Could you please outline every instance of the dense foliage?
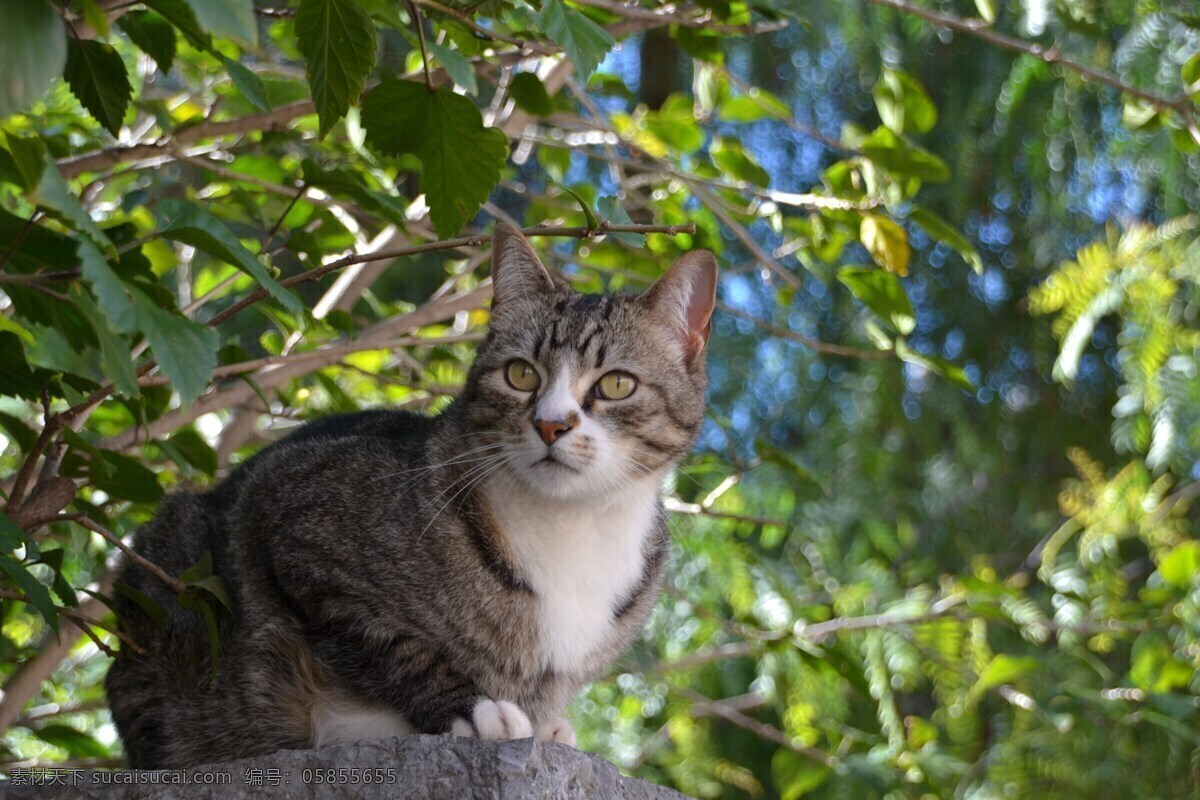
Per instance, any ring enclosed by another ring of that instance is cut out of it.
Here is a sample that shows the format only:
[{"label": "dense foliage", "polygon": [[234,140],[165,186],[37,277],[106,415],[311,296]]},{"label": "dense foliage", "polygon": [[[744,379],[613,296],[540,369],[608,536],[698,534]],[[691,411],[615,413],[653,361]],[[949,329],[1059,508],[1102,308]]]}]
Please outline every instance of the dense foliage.
[{"label": "dense foliage", "polygon": [[[1188,0],[848,0],[705,0],[658,6],[599,0],[137,0],[4,0],[0,40],[0,642],[2,756],[7,771],[52,763],[121,764],[99,683],[115,650],[139,646],[113,633],[111,566],[122,542],[174,487],[204,487],[302,420],[365,407],[440,409],[458,389],[487,319],[487,233],[494,218],[525,224],[548,264],[586,291],[640,289],[690,247],[716,250],[724,268],[710,352],[710,415],[697,450],[668,487],[676,548],[670,585],[635,651],[572,707],[582,743],[636,774],[700,797],[1192,797],[1200,787],[1200,218],[1200,18]],[[182,575],[162,575],[192,612],[209,617],[229,596],[205,560]]]}]

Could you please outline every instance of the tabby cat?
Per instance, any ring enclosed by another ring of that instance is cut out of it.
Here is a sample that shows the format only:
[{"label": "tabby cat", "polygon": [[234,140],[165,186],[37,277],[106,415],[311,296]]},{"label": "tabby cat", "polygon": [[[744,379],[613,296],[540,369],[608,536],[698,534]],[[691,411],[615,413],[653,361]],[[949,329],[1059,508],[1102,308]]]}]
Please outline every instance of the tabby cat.
[{"label": "tabby cat", "polygon": [[496,739],[534,738],[574,744],[575,734],[563,711],[575,691],[602,672],[633,639],[653,606],[664,576],[669,542],[659,493],[664,477],[690,448],[702,424],[705,384],[704,353],[715,296],[716,261],[709,251],[690,252],[642,296],[585,296],[551,277],[519,231],[499,224],[494,237],[492,322],[460,397],[436,418],[395,411],[373,411],[321,419],[261,451],[209,493],[174,493],[135,538],[135,551],[176,575],[210,552],[215,571],[228,583],[235,611],[218,619],[220,659],[214,680],[205,620],[180,607],[167,587],[134,563],[126,563],[118,580],[152,597],[169,615],[162,626],[123,593],[115,601],[123,627],[147,654],[126,653],[112,665],[106,682],[111,711],[134,768],[182,767],[272,752],[418,732]]}]

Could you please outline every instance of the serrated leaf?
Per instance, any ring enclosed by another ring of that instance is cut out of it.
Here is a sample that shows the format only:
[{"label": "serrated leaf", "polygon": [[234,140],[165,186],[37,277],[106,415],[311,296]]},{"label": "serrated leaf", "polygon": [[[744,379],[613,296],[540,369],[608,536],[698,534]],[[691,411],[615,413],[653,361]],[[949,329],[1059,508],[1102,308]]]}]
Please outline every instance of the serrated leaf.
[{"label": "serrated leaf", "polygon": [[375,63],[376,33],[373,21],[356,0],[301,0],[295,23],[298,47],[306,61],[308,77],[319,118],[319,135],[322,139],[338,120],[342,118],[364,89],[366,79]]},{"label": "serrated leaf", "polygon": [[73,94],[97,121],[108,131],[115,136],[119,133],[124,115],[130,101],[132,90],[124,64],[120,56],[112,46],[96,40],[81,40],[71,39],[68,44],[68,55],[64,76]]},{"label": "serrated leaf", "polygon": [[5,3],[3,23],[0,27],[0,117],[22,111],[39,98],[62,72],[67,58],[67,37],[63,21],[50,3],[42,2]]},{"label": "serrated leaf", "polygon": [[38,139],[31,137],[19,137],[9,134],[8,139],[9,146],[24,176],[28,176],[37,169],[39,157],[42,169],[34,181],[26,187],[27,199],[56,213],[78,231],[85,233],[92,243],[103,251],[116,254],[111,241],[92,219],[78,198],[71,190],[66,180],[59,171],[54,159],[45,150]]},{"label": "serrated leaf", "polygon": [[965,236],[936,214],[920,207],[916,207],[909,213],[908,218],[922,228],[930,237],[947,245],[957,252],[972,268],[978,275],[983,273],[983,262],[978,253]]},{"label": "serrated leaf", "polygon": [[[615,196],[607,196],[597,199],[597,210],[603,219],[613,224],[630,224],[634,222]],[[645,247],[646,238],[644,234],[624,232],[614,232],[607,234],[618,241],[631,247],[640,248]]]},{"label": "serrated leaf", "polygon": [[90,242],[80,241],[79,250],[82,276],[92,287],[100,309],[115,331],[128,334],[139,331],[145,335],[163,372],[180,395],[183,405],[189,405],[205,388],[216,364],[216,352],[219,346],[219,335],[212,329],[158,307],[153,300],[139,289],[121,280]]},{"label": "serrated leaf", "polygon": [[58,618],[56,609],[47,587],[41,583],[20,563],[10,555],[0,554],[0,570],[7,574],[21,591],[27,596],[34,607],[54,632],[58,630]]},{"label": "serrated leaf", "polygon": [[560,0],[546,0],[538,17],[539,26],[551,40],[562,47],[574,65],[580,78],[585,81],[596,69],[615,44],[615,40],[604,29],[575,9],[567,6]]},{"label": "serrated leaf", "polygon": [[188,0],[201,26],[207,31],[219,36],[235,40],[253,48],[257,46],[257,24],[252,0]]},{"label": "serrated leaf", "polygon": [[138,326],[144,334],[152,349],[159,366],[179,395],[181,404],[186,407],[199,396],[207,386],[216,362],[216,355],[221,339],[215,330],[160,308],[148,297],[134,289],[137,296],[138,314]]},{"label": "serrated leaf", "polygon": [[460,52],[443,45],[429,43],[428,48],[457,86],[462,87],[469,95],[478,95],[478,88],[474,68],[470,61]]},{"label": "serrated leaf", "polygon": [[194,48],[210,52],[212,48],[211,36],[201,26],[191,5],[185,0],[144,0],[145,5],[159,14],[182,34]]},{"label": "serrated leaf", "polygon": [[907,276],[911,254],[907,234],[902,227],[888,218],[873,214],[864,214],[860,226],[860,239],[877,264],[901,276]]},{"label": "serrated leaf", "polygon": [[221,54],[220,58],[233,83],[244,97],[256,108],[261,111],[271,111],[271,106],[268,99],[266,88],[261,78],[253,72],[238,62]]},{"label": "serrated leaf", "polygon": [[509,95],[520,109],[536,116],[543,117],[553,114],[553,103],[542,81],[533,72],[522,72],[513,77],[509,87]]},{"label": "serrated leaf", "polygon": [[508,140],[500,130],[483,127],[480,111],[468,98],[443,90],[431,90],[423,83],[401,80],[383,82],[370,92],[363,104],[362,119],[368,143],[381,152],[391,155],[414,154],[422,161],[421,186],[426,195],[432,221],[439,236],[452,237],[475,214],[498,182],[508,151]]},{"label": "serrated leaf", "polygon": [[142,11],[131,11],[118,18],[117,25],[136,46],[152,58],[161,72],[168,73],[173,63],[176,51],[176,32],[166,18],[154,12]]},{"label": "serrated leaf", "polygon": [[166,198],[159,205],[160,218],[167,222],[159,230],[163,237],[190,245],[249,274],[275,298],[297,316],[303,316],[306,309],[296,296],[278,283],[268,272],[265,266],[243,246],[234,234],[217,218],[197,204],[177,198]]},{"label": "serrated leaf", "polygon": [[107,321],[91,297],[77,285],[71,288],[70,295],[80,313],[87,319],[96,335],[101,347],[101,353],[106,375],[120,395],[135,398],[140,397],[140,390],[130,356],[130,348],[111,329]]},{"label": "serrated leaf", "polygon": [[915,326],[915,311],[900,282],[893,274],[876,268],[866,267],[846,267],[838,271],[838,280],[849,288],[853,295],[884,320],[889,322],[896,331],[904,335],[911,333]]}]

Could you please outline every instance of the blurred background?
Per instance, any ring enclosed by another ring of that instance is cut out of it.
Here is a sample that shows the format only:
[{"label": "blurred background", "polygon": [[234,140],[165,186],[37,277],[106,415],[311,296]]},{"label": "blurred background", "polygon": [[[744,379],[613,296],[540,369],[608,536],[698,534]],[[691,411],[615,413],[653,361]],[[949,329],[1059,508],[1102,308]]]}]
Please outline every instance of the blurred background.
[{"label": "blurred background", "polygon": [[[716,250],[723,268],[709,352],[709,415],[696,450],[668,486],[674,557],[670,580],[641,642],[571,707],[581,744],[636,775],[702,798],[1193,797],[1200,793],[1200,565],[1195,499],[1200,496],[1200,8],[1183,0],[872,0],[620,5],[614,2],[352,4],[375,27],[358,89],[313,107],[312,42],[301,30],[307,1],[254,6],[242,23],[145,4],[72,3],[50,16],[75,33],[64,80],[49,76],[44,95],[7,100],[0,182],[0,472],[6,508],[0,717],[7,770],[56,763],[114,767],[122,761],[99,684],[118,642],[104,604],[115,547],[171,488],[205,486],[302,420],[366,407],[442,408],[457,391],[486,323],[486,245],[476,240],[417,256],[383,257],[277,294],[244,259],[285,281],[339,258],[487,231],[494,219],[599,229],[602,224],[695,225],[695,233],[536,238],[547,264],[586,291],[641,291],[679,254],[696,246]],[[471,103],[509,145],[493,179],[467,177],[438,189],[432,151],[487,150],[471,114],[412,143],[388,135],[406,122],[370,99],[374,84],[403,78]],[[168,317],[122,327],[106,295],[111,276]],[[29,510],[40,488],[66,493],[36,519]],[[210,581],[196,613],[225,614]],[[103,91],[121,65],[128,82],[124,100]],[[242,315],[236,305],[258,286],[272,295]],[[86,607],[90,639],[62,614]],[[182,581],[205,589],[204,564]],[[143,334],[162,372],[147,368]]]}]

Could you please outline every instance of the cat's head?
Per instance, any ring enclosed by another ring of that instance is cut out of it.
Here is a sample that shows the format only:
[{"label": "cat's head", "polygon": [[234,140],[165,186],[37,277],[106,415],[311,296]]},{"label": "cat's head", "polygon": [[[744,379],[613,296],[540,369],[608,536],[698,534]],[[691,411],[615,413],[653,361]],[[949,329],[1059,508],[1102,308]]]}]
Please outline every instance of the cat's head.
[{"label": "cat's head", "polygon": [[690,450],[703,422],[706,380],[704,360],[717,279],[717,260],[709,251],[695,251],[683,257],[641,296],[582,295],[550,276],[524,237],[509,225],[498,225],[493,238],[493,304],[489,335],[477,354],[462,400],[468,426],[502,458],[504,472],[538,494],[557,499],[613,498],[633,482],[657,481]]}]

